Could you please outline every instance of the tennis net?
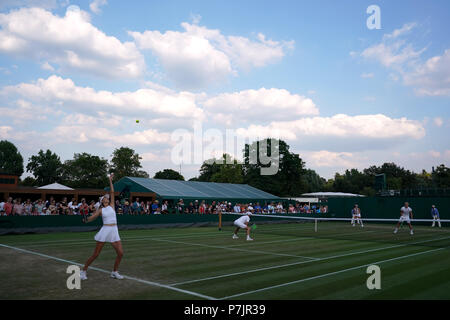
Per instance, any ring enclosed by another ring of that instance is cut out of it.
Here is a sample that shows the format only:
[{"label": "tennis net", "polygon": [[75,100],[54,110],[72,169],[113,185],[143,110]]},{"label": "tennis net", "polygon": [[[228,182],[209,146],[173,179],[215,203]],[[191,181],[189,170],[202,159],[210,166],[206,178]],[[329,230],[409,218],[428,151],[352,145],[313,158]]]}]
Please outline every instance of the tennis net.
[{"label": "tennis net", "polygon": [[[377,242],[415,244],[422,246],[437,247],[450,247],[450,220],[446,220],[434,221],[434,228],[432,219],[411,219],[411,223],[413,228],[413,234],[410,233],[410,228],[406,222],[401,223],[396,233],[393,233],[400,219],[363,219],[360,221],[352,221],[352,218],[301,217],[284,214],[251,214],[249,225],[251,228],[251,233],[256,237],[259,235],[279,237],[294,237],[315,238],[358,241]],[[234,221],[244,214],[234,213],[222,213],[219,224],[220,229],[227,232],[233,232],[236,228]]]}]

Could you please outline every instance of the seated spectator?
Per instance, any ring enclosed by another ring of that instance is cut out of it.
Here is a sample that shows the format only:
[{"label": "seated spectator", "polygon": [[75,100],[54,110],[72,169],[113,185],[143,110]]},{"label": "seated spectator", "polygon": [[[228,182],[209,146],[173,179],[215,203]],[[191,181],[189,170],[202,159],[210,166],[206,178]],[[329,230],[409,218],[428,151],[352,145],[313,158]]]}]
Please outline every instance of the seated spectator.
[{"label": "seated spectator", "polygon": [[122,206],[123,212],[123,214],[127,215],[132,214],[132,210],[128,201],[125,201],[123,207]]},{"label": "seated spectator", "polygon": [[93,214],[95,213],[97,209],[96,208],[96,202],[93,200],[92,199],[89,205],[89,214]]},{"label": "seated spectator", "polygon": [[32,208],[33,206],[30,199],[27,199],[25,203],[23,205],[23,214],[26,215],[31,215],[32,213]]},{"label": "seated spectator", "polygon": [[157,200],[155,200],[151,206],[151,214],[155,214],[155,213],[159,207],[159,201]]},{"label": "seated spectator", "polygon": [[24,211],[24,208],[22,202],[21,204],[21,199],[19,198],[20,199],[16,199],[13,205],[12,214],[15,215],[23,215]]},{"label": "seated spectator", "polygon": [[176,213],[184,213],[184,209],[185,205],[183,199],[179,199],[179,201],[176,206]]},{"label": "seated spectator", "polygon": [[60,215],[64,215],[68,214],[69,208],[67,202],[67,198],[64,197],[62,201],[59,204],[58,208],[58,212]]},{"label": "seated spectator", "polygon": [[206,205],[204,200],[203,200],[200,205],[199,208],[199,213],[201,214],[205,214],[206,212]]},{"label": "seated spectator", "polygon": [[233,209],[234,212],[236,213],[240,213],[241,211],[241,209],[240,204],[236,203]]},{"label": "seated spectator", "polygon": [[5,210],[4,207],[5,203],[6,202],[2,201],[0,203],[0,215],[7,215],[5,214]]},{"label": "seated spectator", "polygon": [[140,210],[139,209],[140,205],[139,198],[136,198],[134,202],[132,204],[132,213],[133,215],[137,215],[140,214]]},{"label": "seated spectator", "polygon": [[193,211],[192,213],[198,214],[199,212],[199,201],[197,200],[195,200],[193,204]]},{"label": "seated spectator", "polygon": [[56,204],[55,200],[52,200],[52,201],[49,206],[48,209],[50,215],[57,215],[58,213]]},{"label": "seated spectator", "polygon": [[78,204],[76,200],[73,200],[71,205],[69,207],[69,214],[72,215],[78,215],[79,213],[79,209]]},{"label": "seated spectator", "polygon": [[162,205],[161,209],[161,213],[166,214],[168,214],[169,213],[168,208],[168,202],[166,199]]},{"label": "seated spectator", "polygon": [[295,213],[295,207],[291,204],[289,204],[288,211],[290,213]]},{"label": "seated spectator", "polygon": [[122,206],[119,200],[116,200],[115,203],[115,211],[118,212],[120,208],[121,209],[123,208],[121,208]]},{"label": "seated spectator", "polygon": [[89,206],[84,198],[82,198],[81,202],[78,207],[78,211],[80,215],[87,216],[89,213]]},{"label": "seated spectator", "polygon": [[41,215],[49,215],[49,210],[47,210],[47,207],[43,206],[42,210],[40,214]]},{"label": "seated spectator", "polygon": [[268,213],[272,214],[275,213],[275,208],[273,203],[270,203],[268,206]]},{"label": "seated spectator", "polygon": [[4,209],[5,215],[7,215],[8,216],[13,214],[13,200],[10,196],[7,201],[4,205]]},{"label": "seated spectator", "polygon": [[257,202],[254,208],[256,214],[257,213],[261,213],[262,210],[260,205],[259,202]]},{"label": "seated spectator", "polygon": [[278,213],[282,213],[283,211],[283,205],[281,203],[281,202],[277,204],[276,208],[276,212]]}]

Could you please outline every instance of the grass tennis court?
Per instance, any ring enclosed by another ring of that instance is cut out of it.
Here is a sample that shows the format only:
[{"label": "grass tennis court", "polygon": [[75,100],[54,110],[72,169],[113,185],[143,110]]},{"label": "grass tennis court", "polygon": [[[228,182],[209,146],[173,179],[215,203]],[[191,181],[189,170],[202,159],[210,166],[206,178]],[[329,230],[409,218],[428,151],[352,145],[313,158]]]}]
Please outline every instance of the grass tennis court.
[{"label": "grass tennis court", "polygon": [[[254,241],[248,243],[242,231],[238,240],[231,240],[233,226],[225,226],[221,232],[215,227],[199,227],[144,230],[129,230],[120,232],[125,253],[120,270],[125,280],[110,279],[109,274],[114,263],[115,253],[111,246],[107,244],[88,272],[89,279],[81,283],[81,290],[69,290],[66,286],[67,277],[66,268],[73,263],[83,264],[95,248],[94,232],[9,235],[0,237],[0,278],[0,299],[240,299],[264,300],[269,299],[450,299],[450,232],[447,228],[433,229],[429,226],[416,226],[414,236],[410,235],[407,228],[402,229],[394,236],[392,224],[365,224],[365,228],[355,227],[341,223],[320,223],[317,233],[311,223],[291,223],[287,224],[260,224],[254,233]],[[366,283],[368,276],[366,270],[372,263],[381,267],[381,290],[367,290]]]}]

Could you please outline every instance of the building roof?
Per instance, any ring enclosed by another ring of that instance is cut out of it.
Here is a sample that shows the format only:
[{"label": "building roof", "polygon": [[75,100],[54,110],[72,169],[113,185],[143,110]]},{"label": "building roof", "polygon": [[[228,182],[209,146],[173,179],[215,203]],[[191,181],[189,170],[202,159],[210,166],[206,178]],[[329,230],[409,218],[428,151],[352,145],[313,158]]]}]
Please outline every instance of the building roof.
[{"label": "building roof", "polygon": [[58,183],[53,183],[48,185],[39,187],[38,189],[58,190],[75,190],[71,188]]},{"label": "building roof", "polygon": [[186,199],[209,200],[234,199],[247,200],[278,200],[281,198],[245,184],[214,183],[210,182],[184,181],[146,178],[125,177],[114,184],[115,191],[123,191],[127,186],[130,192],[150,192],[155,193],[160,197],[166,199]]}]

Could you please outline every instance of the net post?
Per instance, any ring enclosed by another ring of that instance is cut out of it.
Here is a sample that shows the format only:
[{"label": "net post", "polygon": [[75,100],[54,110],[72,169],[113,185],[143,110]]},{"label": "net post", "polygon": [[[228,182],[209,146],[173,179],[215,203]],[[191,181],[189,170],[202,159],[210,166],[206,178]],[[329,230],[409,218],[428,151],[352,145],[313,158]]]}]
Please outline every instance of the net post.
[{"label": "net post", "polygon": [[317,231],[317,219],[315,219],[315,227],[314,228],[316,233]]},{"label": "net post", "polygon": [[219,223],[218,228],[220,232],[222,228],[222,212],[223,211],[219,210]]}]

